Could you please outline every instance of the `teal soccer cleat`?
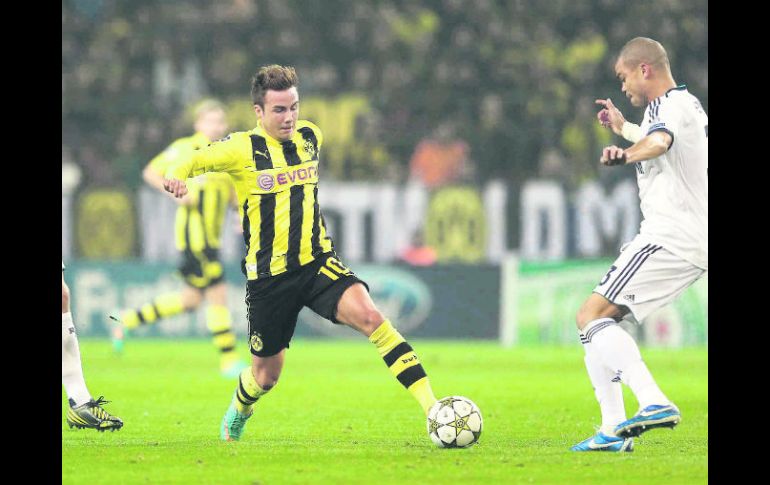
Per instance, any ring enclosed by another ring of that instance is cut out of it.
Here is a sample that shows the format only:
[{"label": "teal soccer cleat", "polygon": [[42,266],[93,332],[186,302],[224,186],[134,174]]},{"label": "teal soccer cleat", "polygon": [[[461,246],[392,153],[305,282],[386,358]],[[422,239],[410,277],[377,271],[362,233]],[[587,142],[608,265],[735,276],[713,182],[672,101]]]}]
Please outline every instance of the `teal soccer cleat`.
[{"label": "teal soccer cleat", "polygon": [[681,420],[681,414],[677,407],[672,404],[667,405],[651,405],[646,407],[640,411],[633,417],[619,424],[615,429],[615,433],[619,436],[627,438],[638,436],[644,432],[654,428],[663,427],[674,428]]},{"label": "teal soccer cleat", "polygon": [[237,411],[234,404],[232,402],[224,415],[221,426],[220,436],[223,441],[239,441],[242,434],[244,426],[253,413],[246,415],[244,415]]},{"label": "teal soccer cleat", "polygon": [[571,451],[591,451],[614,452],[633,452],[633,438],[610,437],[599,431],[595,436],[590,437],[570,448]]}]

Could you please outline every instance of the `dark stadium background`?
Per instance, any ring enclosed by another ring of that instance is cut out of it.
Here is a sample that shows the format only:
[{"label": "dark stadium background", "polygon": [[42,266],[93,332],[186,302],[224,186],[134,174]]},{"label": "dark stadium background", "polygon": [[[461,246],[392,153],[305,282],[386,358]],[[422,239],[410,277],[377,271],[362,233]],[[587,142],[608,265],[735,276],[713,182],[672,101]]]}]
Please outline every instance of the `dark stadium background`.
[{"label": "dark stadium background", "polygon": [[[520,320],[514,340],[572,343],[571,314],[617,253],[620,244],[634,234],[640,220],[633,170],[599,169],[598,158],[602,146],[620,141],[596,123],[594,98],[610,96],[629,119],[638,121],[642,114],[624,99],[612,68],[617,51],[633,36],[650,36],[667,47],[676,81],[687,86],[708,111],[708,10],[706,2],[693,0],[632,2],[608,0],[503,1],[483,0],[387,1],[300,0],[148,1],[67,0],[62,2],[62,255],[71,270],[74,310],[85,333],[103,334],[109,297],[99,300],[105,308],[88,306],[82,293],[115,292],[114,304],[127,304],[126,287],[149,283],[151,290],[175,284],[161,278],[172,271],[177,261],[169,224],[173,219],[174,204],[142,184],[141,171],[146,162],[176,138],[191,133],[189,106],[202,97],[215,96],[227,104],[233,130],[251,129],[255,122],[248,95],[250,77],[260,65],[272,63],[296,65],[300,78],[301,116],[319,123],[326,135],[320,184],[339,197],[339,207],[321,190],[321,202],[342,258],[350,267],[396,268],[426,282],[437,306],[444,295],[460,293],[475,270],[498,282],[468,303],[481,311],[447,323],[457,337],[502,338],[506,301],[525,297],[504,293],[503,263],[515,256],[519,286],[528,275],[529,308],[515,316]],[[706,344],[708,336],[707,287],[650,327],[650,342],[665,345]],[[422,186],[413,164],[422,142],[433,142],[460,151],[463,163],[444,181]],[[426,270],[406,263],[402,255],[419,231],[439,255],[436,264]],[[231,234],[223,251],[233,289],[241,289],[239,236]],[[201,318],[193,317],[167,325],[169,335],[195,334],[203,330]],[[395,193],[393,214],[383,214],[379,197],[359,195],[385,188]],[[430,272],[446,272],[441,281],[457,281],[455,290],[436,289]],[[134,279],[113,275],[123,263],[138,274]],[[369,204],[352,225],[354,204]],[[548,273],[563,274],[565,283],[555,284]],[[415,205],[408,194],[418,194],[423,203]],[[165,335],[162,324],[149,335]],[[697,327],[687,326],[693,311]],[[553,315],[548,305],[564,309]],[[576,273],[583,262],[593,266]]]}]

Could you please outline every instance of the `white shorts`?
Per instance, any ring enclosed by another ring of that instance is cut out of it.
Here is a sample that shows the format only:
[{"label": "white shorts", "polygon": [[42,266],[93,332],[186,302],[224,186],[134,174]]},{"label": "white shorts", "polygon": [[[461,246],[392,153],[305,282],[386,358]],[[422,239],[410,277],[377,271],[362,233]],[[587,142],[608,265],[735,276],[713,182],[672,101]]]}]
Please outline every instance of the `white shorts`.
[{"label": "white shorts", "polygon": [[626,307],[632,313],[625,318],[631,317],[639,323],[654,311],[672,302],[688,287],[704,275],[706,271],[675,255],[661,246],[653,243],[643,236],[638,236],[623,248],[619,256],[593,291],[603,296],[616,305]]}]

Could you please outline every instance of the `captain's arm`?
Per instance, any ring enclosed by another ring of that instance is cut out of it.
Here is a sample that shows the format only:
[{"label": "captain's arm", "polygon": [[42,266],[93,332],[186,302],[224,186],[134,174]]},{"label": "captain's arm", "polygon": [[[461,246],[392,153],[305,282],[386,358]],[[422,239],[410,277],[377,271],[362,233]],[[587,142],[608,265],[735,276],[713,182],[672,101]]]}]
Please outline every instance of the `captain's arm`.
[{"label": "captain's arm", "polygon": [[188,178],[195,177],[207,172],[231,172],[237,164],[237,157],[229,137],[221,141],[213,143],[203,148],[194,151],[193,155],[170,166],[165,173],[165,178],[170,180],[173,179],[184,181]]},{"label": "captain's arm", "polygon": [[178,141],[173,143],[152,159],[144,168],[142,174],[143,180],[152,187],[164,193],[164,176],[169,167],[188,158],[192,155],[192,149],[181,141]]},{"label": "captain's arm", "polygon": [[651,133],[646,136],[630,147],[624,150],[626,158],[626,163],[635,163],[655,158],[667,152],[673,142],[673,137],[668,131],[659,130]]},{"label": "captain's arm", "polygon": [[151,164],[148,164],[143,170],[142,175],[143,179],[147,184],[156,189],[160,191],[164,191],[163,187],[163,183],[164,173],[160,170]]},{"label": "captain's arm", "polygon": [[632,143],[638,142],[642,137],[642,131],[640,126],[631,122],[625,121],[622,126],[622,129],[620,134],[623,138]]}]

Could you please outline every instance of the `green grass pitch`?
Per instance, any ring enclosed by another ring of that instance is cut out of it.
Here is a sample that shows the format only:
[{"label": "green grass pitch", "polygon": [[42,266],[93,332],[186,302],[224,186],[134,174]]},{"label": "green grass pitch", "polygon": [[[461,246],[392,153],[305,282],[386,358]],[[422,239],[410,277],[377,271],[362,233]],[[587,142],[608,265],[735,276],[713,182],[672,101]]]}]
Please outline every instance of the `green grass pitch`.
[{"label": "green grass pitch", "polygon": [[[478,404],[485,420],[481,441],[469,449],[438,449],[428,438],[421,408],[388,370],[372,345],[362,338],[353,341],[296,339],[288,352],[284,372],[276,388],[260,400],[240,442],[228,443],[218,440],[218,425],[234,391],[235,381],[219,377],[214,347],[204,340],[128,340],[123,356],[114,355],[108,340],[81,340],[84,372],[91,393],[113,401],[105,408],[125,420],[125,428],[115,433],[69,429],[65,422],[66,396],[62,390],[62,484],[316,484],[532,483],[539,484],[675,484],[708,483],[708,361],[707,349],[641,349],[645,360],[663,391],[678,405],[684,417],[677,429],[655,429],[637,438],[635,453],[571,453],[568,447],[592,434],[601,417],[584,367],[582,346],[501,349],[495,342],[410,341],[423,362],[437,396],[465,395]],[[627,414],[631,417],[638,405],[629,390],[625,388]],[[248,356],[245,343],[241,354]]]}]

